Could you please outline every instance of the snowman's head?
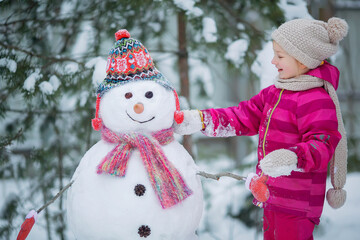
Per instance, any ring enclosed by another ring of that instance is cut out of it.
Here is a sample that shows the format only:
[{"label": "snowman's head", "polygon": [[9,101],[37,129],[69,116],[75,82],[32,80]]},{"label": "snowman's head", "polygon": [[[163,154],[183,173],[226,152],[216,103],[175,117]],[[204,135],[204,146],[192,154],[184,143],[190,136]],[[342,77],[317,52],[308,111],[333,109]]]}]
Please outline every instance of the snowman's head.
[{"label": "snowman's head", "polygon": [[100,102],[100,108],[99,113],[104,125],[112,131],[124,133],[129,132],[152,132],[169,128],[171,127],[174,119],[174,113],[176,109],[175,98],[173,92],[152,81],[135,81],[109,90],[102,98]]},{"label": "snowman's head", "polygon": [[180,110],[178,98],[175,90],[172,85],[161,72],[157,70],[147,49],[138,40],[131,38],[128,30],[119,30],[115,35],[116,41],[114,46],[110,51],[106,69],[107,75],[103,82],[99,85],[97,92],[96,116],[92,122],[94,130],[100,130],[103,124],[110,129],[117,132],[132,131],[155,131],[171,127],[174,118],[177,123],[181,123],[183,119],[183,114]]}]

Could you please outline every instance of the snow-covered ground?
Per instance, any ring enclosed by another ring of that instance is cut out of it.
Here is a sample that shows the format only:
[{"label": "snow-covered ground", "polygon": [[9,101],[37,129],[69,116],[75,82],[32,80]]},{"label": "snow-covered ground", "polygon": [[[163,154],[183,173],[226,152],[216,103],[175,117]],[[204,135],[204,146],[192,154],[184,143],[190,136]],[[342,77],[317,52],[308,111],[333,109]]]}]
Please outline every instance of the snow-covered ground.
[{"label": "snow-covered ground", "polygon": [[[202,178],[203,188],[204,186],[205,209],[198,232],[199,236],[199,240],[257,240],[262,239],[261,233],[257,235],[255,228],[249,228],[239,221],[229,216],[229,212],[235,213],[245,204],[245,199],[248,193],[243,183],[228,177],[223,177],[218,181]],[[360,172],[348,174],[345,189],[347,192],[347,199],[345,204],[342,208],[335,210],[325,203],[320,225],[316,229],[314,235],[315,239],[320,240],[335,240],[340,239],[352,240],[359,239],[357,231],[360,227],[360,223],[359,219],[360,213],[360,190],[358,192],[360,180]],[[211,173],[217,173],[227,171],[240,175],[247,175],[250,169],[243,172],[239,172],[235,170],[231,160],[224,157],[207,162],[200,161],[198,164],[201,170]],[[44,211],[38,216],[38,220],[27,239],[32,240],[47,240],[45,225],[45,220]],[[16,192],[22,189],[21,185],[10,182],[1,182],[0,185],[1,192],[0,205],[3,205],[4,196],[8,196],[12,192]],[[68,232],[68,240],[74,240],[72,234]],[[15,225],[20,228],[21,220],[19,218]],[[330,180],[326,185],[330,188]],[[261,220],[261,216],[259,216],[259,221]],[[28,184],[24,183],[24,187]],[[13,240],[17,236],[13,236]]]}]

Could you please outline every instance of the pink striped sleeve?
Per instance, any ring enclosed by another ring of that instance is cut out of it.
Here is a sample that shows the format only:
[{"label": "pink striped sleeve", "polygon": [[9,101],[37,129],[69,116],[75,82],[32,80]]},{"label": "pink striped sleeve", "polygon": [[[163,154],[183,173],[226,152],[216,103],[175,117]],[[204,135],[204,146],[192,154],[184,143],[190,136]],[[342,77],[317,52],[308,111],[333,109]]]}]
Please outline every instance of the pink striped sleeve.
[{"label": "pink striped sleeve", "polygon": [[210,109],[202,110],[204,117],[205,128],[202,132],[207,136],[220,137],[226,137],[244,135],[254,135],[258,134],[259,128],[264,106],[264,102],[263,97],[265,88],[258,94],[253,97],[247,101],[240,102],[238,106],[235,106],[226,108]]}]

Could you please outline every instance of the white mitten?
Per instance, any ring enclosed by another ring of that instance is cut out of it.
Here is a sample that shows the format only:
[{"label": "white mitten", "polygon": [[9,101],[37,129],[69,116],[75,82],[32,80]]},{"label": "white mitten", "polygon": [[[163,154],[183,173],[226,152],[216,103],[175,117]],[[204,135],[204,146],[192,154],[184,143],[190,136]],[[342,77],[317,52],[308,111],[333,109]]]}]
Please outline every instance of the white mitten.
[{"label": "white mitten", "polygon": [[200,113],[198,110],[181,110],[184,114],[184,119],[182,123],[178,125],[174,120],[173,126],[175,134],[176,133],[180,135],[189,135],[199,131],[203,129],[203,124]]},{"label": "white mitten", "polygon": [[280,149],[272,152],[267,155],[260,161],[260,165],[259,166],[266,175],[273,177],[283,176],[287,176],[291,174],[291,172],[295,170],[300,170],[297,168],[297,164],[298,160],[297,155],[293,152],[289,150],[285,149]]}]

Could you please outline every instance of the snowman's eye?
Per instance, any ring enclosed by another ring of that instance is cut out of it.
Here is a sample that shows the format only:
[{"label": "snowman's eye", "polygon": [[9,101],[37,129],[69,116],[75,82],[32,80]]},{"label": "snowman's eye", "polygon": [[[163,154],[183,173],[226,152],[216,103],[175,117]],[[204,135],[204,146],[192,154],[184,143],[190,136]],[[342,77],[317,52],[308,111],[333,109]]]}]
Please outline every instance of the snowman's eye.
[{"label": "snowman's eye", "polygon": [[145,93],[145,97],[148,98],[152,98],[153,96],[153,92],[151,91],[149,91]]},{"label": "snowman's eye", "polygon": [[130,99],[133,95],[131,92],[127,92],[125,95],[126,100],[127,99]]}]

